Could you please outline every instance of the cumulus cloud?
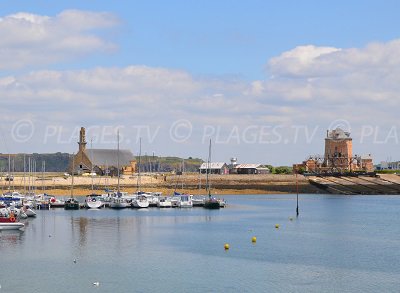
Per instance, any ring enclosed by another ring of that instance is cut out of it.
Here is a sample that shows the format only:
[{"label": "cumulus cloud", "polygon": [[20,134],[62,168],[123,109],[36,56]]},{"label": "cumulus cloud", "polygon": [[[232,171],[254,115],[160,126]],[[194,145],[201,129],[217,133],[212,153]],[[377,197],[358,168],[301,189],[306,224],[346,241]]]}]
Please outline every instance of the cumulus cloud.
[{"label": "cumulus cloud", "polygon": [[322,75],[322,70],[321,64],[325,68],[326,57],[332,54],[340,51],[340,49],[329,47],[318,47],[311,45],[306,46],[301,46],[297,47],[292,50],[283,53],[279,56],[271,59],[268,64],[269,69],[273,76],[303,77],[305,76]]},{"label": "cumulus cloud", "polygon": [[344,49],[328,47],[304,46],[298,47],[271,59],[267,65],[271,78],[266,80],[264,86],[264,96],[280,96],[282,100],[297,101],[311,101],[315,103],[324,103],[328,104],[341,103],[359,103],[372,103],[377,102],[393,103],[400,88],[400,58],[397,53],[400,49],[400,40],[396,40],[386,43],[372,43],[363,48],[354,48]]},{"label": "cumulus cloud", "polygon": [[[84,125],[149,125],[163,128],[163,133],[168,134],[168,126],[178,119],[188,119],[194,128],[192,140],[199,142],[204,126],[213,125],[226,135],[235,134],[235,127],[245,133],[260,131],[263,136],[275,126],[279,126],[280,135],[285,138],[284,132],[291,134],[287,139],[279,141],[276,145],[269,145],[268,151],[285,151],[296,157],[287,141],[293,143],[296,131],[302,126],[310,127],[305,134],[313,133],[314,126],[319,126],[320,135],[324,135],[326,127],[338,118],[348,120],[355,132],[366,122],[383,128],[396,124],[398,119],[397,110],[400,105],[398,94],[400,90],[400,39],[385,43],[373,43],[361,48],[345,48],[321,47],[310,45],[297,47],[270,59],[267,65],[268,75],[264,80],[245,81],[237,78],[197,77],[183,70],[133,65],[122,67],[99,67],[87,69],[62,71],[52,70],[39,70],[0,77],[0,115],[5,129],[10,129],[18,119],[31,119],[39,129],[50,125],[59,125],[72,129]],[[111,49],[115,46],[93,32],[99,29],[114,28],[119,22],[112,14],[86,12],[70,10],[53,17],[21,13],[4,17],[0,21],[0,32],[4,37],[0,46],[0,69],[6,69],[61,61],[95,51]],[[317,153],[320,149],[310,149],[311,145],[305,145],[297,151],[302,154],[300,160],[310,153]],[[260,144],[258,151],[249,151],[254,154],[266,152],[265,145]],[[166,147],[166,140],[163,136],[156,144]],[[248,153],[249,147],[243,146],[242,153]],[[245,142],[242,136],[238,144]],[[228,140],[229,148],[233,148]]]},{"label": "cumulus cloud", "polygon": [[15,69],[37,65],[43,66],[57,62],[73,59],[93,52],[114,50],[116,45],[100,36],[96,31],[100,29],[107,29],[115,27],[120,23],[117,17],[109,13],[99,13],[74,10],[66,10],[53,17],[37,15],[29,13],[18,13],[0,18],[0,34],[2,38],[0,45],[0,70]]}]

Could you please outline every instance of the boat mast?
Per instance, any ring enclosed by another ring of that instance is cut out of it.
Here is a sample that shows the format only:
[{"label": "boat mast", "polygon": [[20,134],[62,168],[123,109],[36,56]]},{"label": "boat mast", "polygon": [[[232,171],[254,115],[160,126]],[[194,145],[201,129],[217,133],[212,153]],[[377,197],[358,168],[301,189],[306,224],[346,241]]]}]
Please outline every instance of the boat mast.
[{"label": "boat mast", "polygon": [[108,167],[107,161],[105,161],[105,176],[104,185],[105,191],[108,193],[109,192],[108,187],[108,181],[107,177],[108,177],[110,173]]},{"label": "boat mast", "polygon": [[11,156],[9,153],[8,168],[8,186],[9,184],[8,189],[10,193],[11,191]]},{"label": "boat mast", "polygon": [[29,155],[28,160],[28,193],[30,196],[31,190],[31,158]]},{"label": "boat mast", "polygon": [[45,161],[42,161],[42,191],[44,195],[44,189],[45,191],[44,184],[44,179],[45,165]]},{"label": "boat mast", "polygon": [[75,154],[73,152],[72,158],[73,162],[72,163],[72,174],[71,189],[71,198],[73,198],[73,194],[74,178],[74,170],[75,172],[74,158]]},{"label": "boat mast", "polygon": [[94,188],[93,179],[94,181],[93,176],[94,178],[93,173],[93,160],[94,162],[93,154],[93,150],[92,143],[93,139],[91,137],[91,156],[92,154],[91,158],[92,156],[91,161],[92,159],[91,164],[91,179],[92,179],[91,181],[92,195],[93,193]]},{"label": "boat mast", "polygon": [[181,169],[182,167],[181,173],[182,171],[181,177],[182,175],[182,181],[181,183],[182,187],[182,191],[183,193],[184,185],[184,177],[185,163],[183,158],[182,161],[182,165]]},{"label": "boat mast", "polygon": [[211,185],[209,177],[209,175],[211,171],[211,140],[210,138],[209,149],[209,153],[207,165],[206,180],[206,187],[208,191],[208,195],[210,199],[211,197],[211,193],[210,188],[211,190]]},{"label": "boat mast", "polygon": [[25,196],[26,194],[26,178],[25,180],[26,172],[26,156],[24,153],[23,158],[23,177],[24,191]]},{"label": "boat mast", "polygon": [[138,171],[137,184],[137,190],[138,194],[140,192],[141,180],[141,174],[140,170],[141,162],[141,139],[140,137],[139,153]]},{"label": "boat mast", "polygon": [[120,166],[119,157],[119,131],[118,129],[117,136],[117,173],[118,179],[117,194],[119,197],[120,193],[120,169],[119,164]]}]

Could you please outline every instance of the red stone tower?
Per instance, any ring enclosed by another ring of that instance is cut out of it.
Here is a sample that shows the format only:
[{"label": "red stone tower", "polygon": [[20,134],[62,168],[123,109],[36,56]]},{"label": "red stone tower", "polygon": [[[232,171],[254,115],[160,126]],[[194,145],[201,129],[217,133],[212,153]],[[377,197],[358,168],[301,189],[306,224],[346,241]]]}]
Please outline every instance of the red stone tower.
[{"label": "red stone tower", "polygon": [[324,166],[340,171],[347,170],[351,171],[353,167],[352,164],[353,159],[352,156],[352,139],[349,132],[346,132],[339,128],[335,128],[337,129],[331,131],[327,130],[327,136],[325,139],[325,147],[324,162]]}]

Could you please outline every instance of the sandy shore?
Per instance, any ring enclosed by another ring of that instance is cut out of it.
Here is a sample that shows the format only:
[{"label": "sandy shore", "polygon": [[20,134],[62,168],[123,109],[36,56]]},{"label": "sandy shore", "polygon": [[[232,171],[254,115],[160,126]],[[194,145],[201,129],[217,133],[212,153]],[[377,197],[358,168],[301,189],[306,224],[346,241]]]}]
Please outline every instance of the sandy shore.
[{"label": "sandy shore", "polygon": [[[210,175],[211,189],[213,194],[218,195],[241,194],[263,194],[296,193],[296,177],[293,175],[280,175],[264,174],[262,175]],[[206,194],[205,186],[206,184],[206,175],[192,174],[186,174],[182,176],[178,176],[171,174],[145,174],[140,176],[140,182],[141,190],[146,191],[161,192],[165,195],[172,195],[175,189],[179,192],[187,192],[193,194]],[[30,186],[36,190],[36,193],[44,192],[58,196],[66,196],[71,195],[72,177],[64,176],[60,176],[60,174],[46,174],[43,176],[31,177],[15,176],[13,182],[8,182],[2,177],[0,181],[4,192],[8,190],[16,190],[22,192]],[[118,178],[103,177],[95,176],[94,178],[81,176],[74,176],[74,187],[73,192],[75,196],[84,196],[92,192],[92,182],[93,184],[95,193],[104,193],[105,188],[112,189],[116,189],[118,185]],[[128,192],[135,192],[138,188],[138,178],[135,174],[134,176],[123,176],[120,180],[120,190]],[[299,192],[312,193],[319,192],[316,188],[310,185],[307,179],[302,176],[298,176],[298,182]]]}]

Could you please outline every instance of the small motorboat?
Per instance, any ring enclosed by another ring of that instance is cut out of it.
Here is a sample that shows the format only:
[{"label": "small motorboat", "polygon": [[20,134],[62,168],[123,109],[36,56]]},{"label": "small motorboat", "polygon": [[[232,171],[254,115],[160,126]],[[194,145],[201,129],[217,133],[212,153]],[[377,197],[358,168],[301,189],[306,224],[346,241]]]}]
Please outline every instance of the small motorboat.
[{"label": "small motorboat", "polygon": [[54,196],[53,195],[50,199],[50,207],[53,208],[63,208],[65,204],[65,201],[61,199],[57,198]]},{"label": "small motorboat", "polygon": [[18,217],[17,219],[13,213],[9,213],[7,214],[1,213],[0,218],[0,230],[17,230],[22,228],[25,226],[24,223],[19,222]]},{"label": "small motorboat", "polygon": [[29,205],[25,205],[22,207],[22,211],[25,215],[26,214],[27,217],[36,217],[37,214],[36,213]]},{"label": "small motorboat", "polygon": [[169,198],[165,197],[160,197],[158,202],[157,205],[158,208],[171,208],[172,206],[171,200]]},{"label": "small motorboat", "polygon": [[193,195],[185,194],[181,194],[178,203],[177,203],[179,208],[189,208],[193,207],[192,196]]},{"label": "small motorboat", "polygon": [[65,202],[64,209],[67,210],[78,210],[80,208],[80,204],[79,201],[72,197],[70,198],[68,198]]}]

